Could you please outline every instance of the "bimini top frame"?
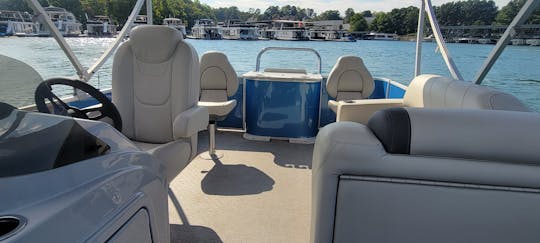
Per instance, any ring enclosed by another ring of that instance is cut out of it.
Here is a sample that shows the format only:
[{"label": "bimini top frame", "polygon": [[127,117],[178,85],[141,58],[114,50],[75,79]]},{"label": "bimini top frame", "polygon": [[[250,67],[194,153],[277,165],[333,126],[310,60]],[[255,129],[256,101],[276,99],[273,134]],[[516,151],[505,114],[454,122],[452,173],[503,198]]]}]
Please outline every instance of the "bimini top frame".
[{"label": "bimini top frame", "polygon": [[[450,72],[454,79],[463,80],[463,78],[449,53],[444,40],[432,5],[430,0],[421,0],[421,6],[419,10],[419,16],[417,36],[416,51],[415,70],[414,75],[417,76],[421,74],[421,52],[425,26],[424,21],[425,17],[425,13],[427,13],[430,24],[439,49],[444,60]],[[495,47],[484,63],[482,67],[476,75],[473,81],[477,84],[481,83],[511,39],[516,33],[515,29],[524,23],[538,6],[540,5],[540,0],[527,0],[526,2],[519,12],[515,17],[497,43]]]},{"label": "bimini top frame", "polygon": [[27,4],[32,8],[39,21],[47,26],[51,31],[52,36],[57,42],[74,67],[80,79],[87,81],[91,79],[92,77],[110,57],[123,40],[131,28],[136,17],[140,11],[144,3],[146,2],[147,18],[147,23],[152,25],[152,0],[137,0],[137,1],[128,18],[125,24],[114,42],[90,68],[85,69],[63,37],[38,1],[39,0],[26,0]]}]

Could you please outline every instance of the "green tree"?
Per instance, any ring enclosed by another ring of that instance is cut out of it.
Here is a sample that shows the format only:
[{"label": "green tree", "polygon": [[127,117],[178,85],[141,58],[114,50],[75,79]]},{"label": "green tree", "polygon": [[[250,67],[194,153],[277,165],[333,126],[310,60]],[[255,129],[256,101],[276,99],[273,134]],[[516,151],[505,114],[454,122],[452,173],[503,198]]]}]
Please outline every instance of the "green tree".
[{"label": "green tree", "polygon": [[369,27],[369,29],[378,32],[393,33],[394,30],[390,14],[383,12],[379,12],[375,14],[375,17],[373,21]]},{"label": "green tree", "polygon": [[[499,24],[506,25],[510,24],[510,23],[517,14],[523,5],[525,4],[526,0],[512,0],[505,6],[499,11],[495,19],[495,22]],[[531,24],[540,24],[540,8],[539,8],[531,15],[526,23]]]},{"label": "green tree", "polygon": [[373,15],[371,11],[369,10],[365,10],[367,11],[363,11],[361,14],[365,17],[373,17]]},{"label": "green tree", "polygon": [[375,18],[371,24],[370,29],[374,31],[380,32],[391,33],[396,33],[402,35],[416,32],[417,25],[418,21],[418,13],[419,9],[415,7],[411,6],[406,8],[394,9],[391,12],[385,13],[380,12],[375,14]]},{"label": "green tree", "polygon": [[280,11],[279,6],[269,6],[260,17],[259,19],[262,20],[266,20],[279,19],[280,15]]},{"label": "green tree", "polygon": [[349,31],[353,32],[354,31],[365,31],[368,29],[368,25],[367,22],[364,17],[361,13],[357,13],[350,17],[350,27]]},{"label": "green tree", "polygon": [[341,20],[340,12],[337,10],[328,10],[317,16],[318,21],[319,20]]},{"label": "green tree", "polygon": [[436,15],[439,22],[442,26],[476,25],[488,25],[493,22],[497,14],[498,9],[497,8],[494,1],[490,0],[469,0],[465,1],[461,1],[445,3],[440,6],[435,8]]},{"label": "green tree", "polygon": [[[20,0],[0,0],[0,9],[5,10],[11,10],[16,11],[27,12],[32,13],[32,9],[27,5],[26,1]],[[47,6],[47,0],[38,0],[39,3],[43,6]]]},{"label": "green tree", "polygon": [[346,23],[350,23],[351,19],[351,17],[355,15],[355,13],[353,9],[352,8],[348,8],[347,10],[346,8],[344,22]]}]

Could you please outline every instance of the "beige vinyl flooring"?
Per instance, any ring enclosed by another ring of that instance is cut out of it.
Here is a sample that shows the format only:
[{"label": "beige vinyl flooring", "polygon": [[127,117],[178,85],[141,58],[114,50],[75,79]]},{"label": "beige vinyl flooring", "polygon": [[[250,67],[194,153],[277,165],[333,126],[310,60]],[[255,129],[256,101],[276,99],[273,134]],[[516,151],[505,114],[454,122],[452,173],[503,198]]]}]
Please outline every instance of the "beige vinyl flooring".
[{"label": "beige vinyl flooring", "polygon": [[[242,138],[242,133],[218,131],[216,137],[216,149],[224,155],[220,160],[205,160],[198,156],[171,182],[169,193],[169,219],[171,227],[171,242],[308,242],[310,234],[311,190],[311,164],[313,145],[293,144],[286,141],[273,141],[267,142],[249,141]],[[208,150],[208,133],[204,132],[199,134],[199,154]]]}]

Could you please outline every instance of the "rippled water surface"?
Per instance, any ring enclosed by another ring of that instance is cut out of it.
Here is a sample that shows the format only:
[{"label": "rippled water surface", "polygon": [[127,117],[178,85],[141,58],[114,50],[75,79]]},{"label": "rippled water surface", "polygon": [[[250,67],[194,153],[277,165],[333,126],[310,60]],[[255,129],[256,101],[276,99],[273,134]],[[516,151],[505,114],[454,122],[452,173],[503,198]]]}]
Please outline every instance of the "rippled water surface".
[{"label": "rippled water surface", "polygon": [[[342,42],[310,42],[272,41],[186,40],[192,44],[200,55],[207,51],[214,50],[225,52],[237,72],[241,74],[255,69],[256,57],[258,53],[262,48],[270,46],[291,47],[306,47],[316,49],[322,57],[322,74],[327,74],[335,63],[338,57],[344,55],[356,55],[362,57],[366,65],[375,77],[386,77],[405,84],[409,83],[413,76],[415,48],[415,42],[359,41],[350,43]],[[514,94],[524,102],[537,111],[540,111],[540,47],[518,46],[509,46],[499,59],[483,84]],[[0,38],[0,54],[15,58],[28,63],[38,71],[44,79],[59,76],[75,76],[75,71],[56,43],[52,38]],[[490,45],[448,44],[448,48],[464,78],[468,80],[472,79],[494,46]],[[305,68],[311,72],[317,72],[316,59],[313,54],[302,52],[281,51],[264,54],[261,60],[261,68],[272,67]],[[83,66],[88,67],[97,60],[114,39],[104,38],[68,38],[67,41],[77,55]],[[435,43],[424,43],[422,72],[445,75],[449,75],[443,60],[437,51]],[[92,84],[101,88],[110,88],[111,76],[112,57],[95,76],[91,81]],[[37,84],[28,84],[28,88],[33,88]],[[2,101],[9,101],[9,97],[2,97]]]}]

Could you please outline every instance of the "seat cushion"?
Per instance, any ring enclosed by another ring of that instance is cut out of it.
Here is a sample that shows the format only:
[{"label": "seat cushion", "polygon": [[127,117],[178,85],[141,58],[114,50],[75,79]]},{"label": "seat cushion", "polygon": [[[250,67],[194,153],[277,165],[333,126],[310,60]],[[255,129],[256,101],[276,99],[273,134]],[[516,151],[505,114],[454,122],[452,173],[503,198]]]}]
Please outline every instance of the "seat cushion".
[{"label": "seat cushion", "polygon": [[212,102],[200,101],[198,104],[199,106],[206,107],[210,116],[210,120],[214,120],[219,119],[225,117],[235,108],[236,104],[236,100],[227,100],[229,101],[219,102]]},{"label": "seat cushion", "polygon": [[162,144],[157,144],[147,143],[136,141],[131,140],[138,148],[149,153],[153,155],[163,162],[163,164],[168,183],[174,179],[187,165],[190,161],[192,152],[192,148],[189,139],[180,139],[168,143]]}]

